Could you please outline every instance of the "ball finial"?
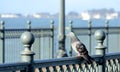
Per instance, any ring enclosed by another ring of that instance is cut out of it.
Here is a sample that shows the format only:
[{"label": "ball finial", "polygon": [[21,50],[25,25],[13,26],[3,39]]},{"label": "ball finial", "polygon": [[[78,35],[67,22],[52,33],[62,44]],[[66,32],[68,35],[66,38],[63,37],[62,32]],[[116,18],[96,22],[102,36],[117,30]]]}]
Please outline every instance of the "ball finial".
[{"label": "ball finial", "polygon": [[53,24],[54,24],[54,20],[51,20],[50,23]]},{"label": "ball finial", "polygon": [[27,24],[31,24],[31,21],[29,20],[28,19]]},{"label": "ball finial", "polygon": [[96,40],[101,41],[103,41],[105,38],[105,32],[101,30],[97,30],[94,35],[96,39]]},{"label": "ball finial", "polygon": [[34,41],[34,35],[30,32],[24,32],[21,36],[21,40],[24,45],[32,45]]},{"label": "ball finial", "polygon": [[74,22],[71,20],[68,22],[71,24]]}]

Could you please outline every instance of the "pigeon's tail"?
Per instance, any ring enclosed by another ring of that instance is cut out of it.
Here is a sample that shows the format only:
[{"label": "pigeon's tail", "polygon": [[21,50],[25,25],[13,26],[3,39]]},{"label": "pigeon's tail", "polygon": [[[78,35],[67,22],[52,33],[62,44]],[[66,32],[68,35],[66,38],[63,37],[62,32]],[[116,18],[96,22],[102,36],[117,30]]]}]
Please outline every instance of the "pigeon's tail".
[{"label": "pigeon's tail", "polygon": [[88,55],[82,57],[87,61],[88,64],[92,64],[94,60],[93,58],[92,58]]}]

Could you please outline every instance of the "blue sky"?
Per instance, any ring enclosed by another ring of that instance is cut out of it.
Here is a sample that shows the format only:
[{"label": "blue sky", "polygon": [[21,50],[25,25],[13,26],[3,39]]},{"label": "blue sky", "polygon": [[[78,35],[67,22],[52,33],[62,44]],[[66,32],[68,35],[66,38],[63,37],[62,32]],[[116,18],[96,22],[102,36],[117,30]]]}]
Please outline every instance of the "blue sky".
[{"label": "blue sky", "polygon": [[[0,13],[17,13],[28,14],[37,13],[44,12],[48,12],[52,14],[60,12],[59,11],[59,6],[60,0],[0,0]],[[120,8],[119,3],[120,5],[120,0],[65,0],[66,4],[66,13],[70,12],[71,11],[75,11],[79,13],[85,11],[85,10],[96,9],[106,8],[108,9],[110,8],[114,8],[116,11],[120,11]]]}]

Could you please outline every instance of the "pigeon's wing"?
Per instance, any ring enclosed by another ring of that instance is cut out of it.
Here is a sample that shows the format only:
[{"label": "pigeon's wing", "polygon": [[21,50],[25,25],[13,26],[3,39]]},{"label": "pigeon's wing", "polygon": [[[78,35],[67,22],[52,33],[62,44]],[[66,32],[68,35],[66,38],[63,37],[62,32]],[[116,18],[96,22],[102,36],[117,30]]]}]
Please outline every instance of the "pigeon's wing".
[{"label": "pigeon's wing", "polygon": [[92,59],[88,54],[88,52],[85,46],[77,37],[73,32],[70,32],[69,37],[70,35],[71,41],[71,45],[73,49],[79,56],[84,58],[88,63],[92,63],[91,59]]},{"label": "pigeon's wing", "polygon": [[73,32],[70,32],[69,35],[71,39],[71,45],[73,50],[77,53],[79,53],[76,48],[76,45],[81,43],[80,42],[79,40]]},{"label": "pigeon's wing", "polygon": [[76,47],[77,51],[81,54],[79,55],[84,58],[87,62],[87,63],[91,64],[92,63],[92,59],[89,55],[85,45],[82,43],[81,44],[77,44]]}]

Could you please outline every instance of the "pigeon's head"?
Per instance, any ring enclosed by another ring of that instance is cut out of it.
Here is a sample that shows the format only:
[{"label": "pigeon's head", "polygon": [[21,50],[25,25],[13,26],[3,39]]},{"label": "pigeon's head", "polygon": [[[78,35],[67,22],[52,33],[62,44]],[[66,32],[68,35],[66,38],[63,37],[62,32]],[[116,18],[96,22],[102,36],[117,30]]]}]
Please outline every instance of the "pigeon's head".
[{"label": "pigeon's head", "polygon": [[73,32],[70,32],[69,35],[70,39],[71,37],[71,42],[80,41],[77,37]]},{"label": "pigeon's head", "polygon": [[72,32],[70,32],[69,35],[71,37],[75,37],[75,34]]},{"label": "pigeon's head", "polygon": [[75,41],[76,39],[77,41],[77,39],[76,35],[72,32],[70,32],[69,35],[70,38]]}]

